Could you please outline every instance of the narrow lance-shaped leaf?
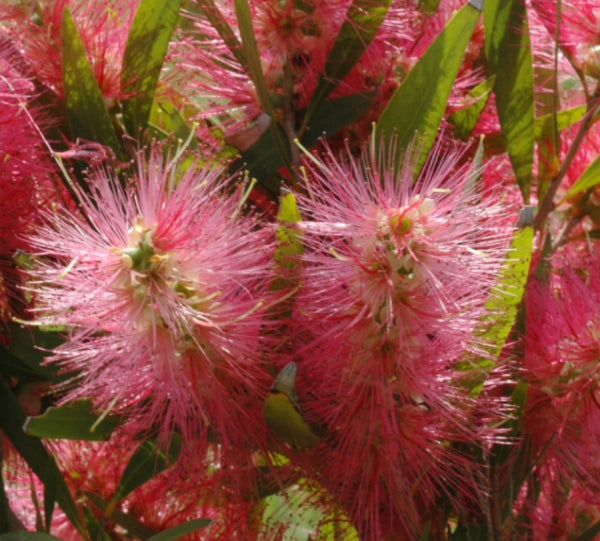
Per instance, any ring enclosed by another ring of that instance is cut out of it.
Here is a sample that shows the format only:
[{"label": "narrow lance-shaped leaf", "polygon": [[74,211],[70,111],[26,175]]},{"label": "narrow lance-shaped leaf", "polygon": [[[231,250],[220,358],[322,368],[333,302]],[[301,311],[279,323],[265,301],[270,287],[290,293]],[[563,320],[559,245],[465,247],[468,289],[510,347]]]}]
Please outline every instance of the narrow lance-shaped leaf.
[{"label": "narrow lance-shaped leaf", "polygon": [[80,138],[100,143],[111,147],[117,156],[121,156],[121,151],[111,118],[104,103],[102,95],[73,18],[68,8],[64,9],[62,21],[62,49],[63,79],[66,104],[73,138]]},{"label": "narrow lance-shaped leaf", "polygon": [[419,173],[435,140],[446,106],[466,49],[479,18],[482,0],[473,0],[459,10],[433,42],[396,91],[378,121],[376,143],[388,149],[391,138],[396,138],[395,148],[399,158],[418,134],[420,154],[415,172],[416,177]]},{"label": "narrow lance-shaped leaf", "polygon": [[179,13],[183,0],[142,0],[135,17],[129,34],[124,54],[121,86],[123,91],[133,95],[123,102],[123,117],[126,128],[131,135],[138,136],[138,130],[146,128],[160,74],[171,36],[179,19]]},{"label": "narrow lance-shaped leaf", "polygon": [[[549,114],[540,116],[535,119],[534,131],[535,135],[535,140],[539,142],[544,140],[544,135],[549,126],[555,122],[557,130],[560,132],[572,126],[581,120],[585,115],[587,108],[585,104],[558,112],[556,116]],[[485,137],[485,143],[486,155],[491,155],[500,153],[506,151],[502,134],[493,134]]]},{"label": "narrow lance-shaped leaf", "polygon": [[600,157],[597,157],[587,168],[567,193],[564,198],[566,200],[571,198],[587,190],[596,186],[600,183]]},{"label": "narrow lance-shaped leaf", "polygon": [[529,201],[533,162],[535,130],[534,125],[535,110],[534,106],[535,100],[532,57],[526,7],[524,0],[486,0],[484,9],[485,43],[490,74],[496,74],[495,92],[497,109],[508,153],[525,202]]},{"label": "narrow lance-shaped leaf", "polygon": [[450,116],[450,120],[456,127],[455,133],[457,137],[464,139],[468,138],[471,134],[477,123],[490,98],[495,81],[495,76],[493,75],[474,87],[468,94],[468,98],[475,102],[463,109],[457,111]]},{"label": "narrow lance-shaped leaf", "polygon": [[464,379],[464,384],[468,386],[472,395],[477,396],[481,391],[489,372],[495,365],[495,360],[500,354],[517,319],[518,311],[526,286],[532,255],[534,230],[532,226],[533,222],[533,207],[528,206],[522,210],[517,227],[513,235],[509,251],[499,273],[497,283],[491,293],[486,305],[488,314],[482,320],[479,326],[474,333],[478,340],[487,351],[488,355],[475,361],[471,359],[457,363],[456,368],[470,373],[471,377]]},{"label": "narrow lance-shaped leaf", "polygon": [[525,207],[521,213],[519,228],[514,232],[510,248],[503,266],[498,277],[498,282],[486,304],[487,309],[491,315],[485,323],[491,324],[481,336],[492,358],[498,357],[515,322],[519,305],[522,299],[527,281],[532,255],[534,230],[532,226],[533,212],[533,207]]},{"label": "narrow lance-shaped leaf", "polygon": [[315,112],[357,63],[377,33],[386,16],[392,0],[382,0],[378,2],[371,0],[355,0],[350,6],[347,15],[321,73],[313,96],[304,116],[303,125],[300,131],[301,138]]},{"label": "narrow lance-shaped leaf", "polygon": [[[536,93],[536,115],[544,114],[546,120],[543,126],[539,143],[537,147],[538,162],[537,185],[537,197],[539,201],[543,201],[551,183],[558,173],[560,166],[560,144],[558,122],[559,96],[557,86],[557,69],[549,69],[542,67],[536,67],[534,74],[536,88],[542,89]],[[536,121],[536,141],[538,138]]]},{"label": "narrow lance-shaped leaf", "polygon": [[154,535],[146,540],[148,541],[175,541],[183,536],[205,528],[210,525],[212,521],[209,519],[203,518],[201,519],[195,519],[188,522],[173,527]]},{"label": "narrow lance-shaped leaf", "polygon": [[0,541],[62,541],[61,539],[52,535],[46,533],[40,532],[17,531],[1,534],[0,537]]},{"label": "narrow lance-shaped leaf", "polygon": [[118,425],[120,420],[119,416],[108,416],[101,419],[93,411],[91,400],[86,399],[77,402],[49,408],[45,413],[37,417],[28,417],[24,427],[26,433],[35,436],[47,438],[56,438],[95,441],[104,441],[109,439],[111,433]]},{"label": "narrow lance-shaped leaf", "polygon": [[4,381],[0,379],[0,422],[0,428],[9,439],[33,471],[43,482],[47,480],[55,484],[54,489],[57,501],[68,518],[85,540],[87,538],[83,522],[69,490],[53,458],[46,450],[39,439],[24,433],[22,429],[26,416],[12,392]]},{"label": "narrow lance-shaped leaf", "polygon": [[140,444],[127,465],[114,495],[108,504],[104,514],[107,517],[111,516],[112,512],[124,497],[168,467],[173,464],[179,454],[181,447],[181,439],[174,435],[171,439],[169,447],[167,451],[163,450],[153,441],[149,440]]},{"label": "narrow lance-shaped leaf", "polygon": [[[250,9],[247,0],[234,0],[236,15],[242,39],[242,54],[251,78],[253,82],[260,102],[264,112],[272,119],[276,118],[275,111],[270,97],[262,68],[254,31]],[[288,138],[280,128],[277,122],[271,122],[266,132],[280,157],[286,165],[289,165],[291,155]]]}]

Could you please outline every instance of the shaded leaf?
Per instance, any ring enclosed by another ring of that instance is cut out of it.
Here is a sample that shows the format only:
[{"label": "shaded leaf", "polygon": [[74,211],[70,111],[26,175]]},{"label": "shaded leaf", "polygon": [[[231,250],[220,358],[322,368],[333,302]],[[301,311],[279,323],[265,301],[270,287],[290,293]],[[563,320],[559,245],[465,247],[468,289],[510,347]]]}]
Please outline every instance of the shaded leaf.
[{"label": "shaded leaf", "polygon": [[195,519],[183,524],[180,524],[156,534],[146,540],[147,541],[173,541],[185,535],[199,530],[205,528],[211,524],[213,520],[202,518],[204,519]]},{"label": "shaded leaf", "polygon": [[73,139],[80,138],[101,143],[112,148],[117,156],[121,156],[121,151],[111,118],[105,106],[101,92],[88,59],[86,51],[79,34],[73,18],[68,8],[64,9],[62,21],[62,58],[65,101],[70,122]]},{"label": "shaded leaf", "polygon": [[[146,539],[157,533],[155,530],[140,522],[129,515],[117,509],[115,509],[111,514],[111,520],[126,529],[129,534],[142,539]],[[108,502],[102,499],[99,495],[87,491],[83,493],[95,505],[104,512],[108,506]]]},{"label": "shaded leaf", "polygon": [[447,102],[467,47],[480,15],[479,3],[472,1],[457,12],[412,69],[392,97],[377,123],[376,143],[388,149],[392,138],[396,138],[395,148],[398,158],[418,136],[419,149],[421,153],[416,164],[415,176],[418,176],[437,135],[439,126],[447,106]]},{"label": "shaded leaf", "polygon": [[171,465],[176,459],[181,449],[181,439],[173,434],[168,450],[166,451],[158,446],[155,441],[149,440],[140,444],[127,465],[124,471],[114,496],[108,504],[105,515],[110,516],[120,501],[137,488],[154,477],[159,473]]},{"label": "shaded leaf", "polygon": [[[315,146],[323,135],[332,136],[364,114],[371,104],[373,99],[373,95],[351,95],[323,102],[315,114],[315,120],[301,141],[304,146],[308,148]],[[272,195],[279,196],[280,175],[273,175],[289,160],[290,154],[284,159],[276,146],[271,130],[267,130],[253,146],[241,153],[241,157],[233,163],[231,168],[234,172],[244,168],[249,170],[250,176],[257,179],[260,185]],[[270,126],[275,126],[280,132],[280,137],[287,137],[278,123],[272,122]]]},{"label": "shaded leaf", "polygon": [[48,479],[56,485],[54,489],[57,501],[68,518],[85,540],[85,528],[74,501],[68,488],[53,458],[46,450],[39,439],[24,433],[22,429],[26,416],[15,397],[4,381],[0,379],[0,410],[2,414],[0,418],[0,428],[9,439],[17,450],[26,461],[35,474],[43,481]]},{"label": "shaded leaf", "polygon": [[587,530],[583,533],[574,539],[573,541],[593,541],[597,539],[597,537],[600,533],[600,521],[597,522]]},{"label": "shaded leaf", "polygon": [[127,131],[133,136],[138,136],[138,130],[146,128],[160,74],[171,36],[179,20],[179,13],[183,0],[141,0],[128,37],[124,54],[121,81],[121,87],[124,92],[133,94],[123,102],[123,118]]},{"label": "shaded leaf", "polygon": [[46,533],[40,532],[17,531],[11,532],[0,535],[0,541],[62,541],[61,539]]},{"label": "shaded leaf", "polygon": [[534,142],[535,98],[531,46],[524,0],[487,0],[484,9],[485,42],[489,73],[497,76],[494,88],[497,109],[507,150],[525,202],[529,201],[533,167]]},{"label": "shaded leaf", "polygon": [[120,422],[120,416],[108,416],[99,421],[99,416],[94,413],[91,400],[86,399],[67,404],[57,407],[51,407],[41,416],[27,418],[24,428],[25,432],[30,435],[47,438],[57,438],[95,441],[105,441],[109,439],[110,435]]},{"label": "shaded leaf", "polygon": [[2,463],[0,459],[0,534],[4,533],[9,531],[9,516],[10,512],[8,499],[6,494],[3,476],[3,472]]},{"label": "shaded leaf", "polygon": [[316,111],[320,108],[324,101],[337,87],[357,63],[377,33],[386,16],[392,0],[382,0],[378,2],[371,0],[355,0],[349,7],[346,17],[321,73],[310,103],[305,114],[300,133],[301,137]]}]

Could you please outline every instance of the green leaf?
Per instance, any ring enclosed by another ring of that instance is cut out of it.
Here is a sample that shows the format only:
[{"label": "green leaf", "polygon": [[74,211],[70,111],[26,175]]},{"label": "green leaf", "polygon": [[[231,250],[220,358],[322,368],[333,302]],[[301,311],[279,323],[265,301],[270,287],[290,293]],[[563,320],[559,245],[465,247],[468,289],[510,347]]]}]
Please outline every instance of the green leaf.
[{"label": "green leaf", "polygon": [[11,339],[9,347],[0,346],[0,364],[3,358],[8,370],[12,367],[22,372],[25,378],[31,380],[57,380],[55,370],[43,365],[48,352],[64,342],[64,337],[54,332],[46,332],[34,327],[27,327],[14,323],[9,323],[8,328]]},{"label": "green leaf", "polygon": [[[111,514],[111,520],[123,527],[127,531],[129,535],[142,539],[146,539],[157,533],[155,530],[140,522],[129,515],[117,509],[115,509]],[[97,494],[88,491],[84,491],[83,494],[96,506],[103,512],[105,511],[108,506],[107,502]]]},{"label": "green leaf", "polygon": [[394,94],[382,114],[376,127],[376,144],[388,149],[392,139],[396,138],[395,148],[398,159],[418,136],[418,148],[421,153],[416,164],[415,177],[418,175],[435,140],[455,80],[467,47],[480,15],[479,2],[472,1],[459,10],[430,46]]},{"label": "green leaf", "polygon": [[558,112],[555,119],[553,114],[542,115],[535,120],[535,137],[536,141],[541,140],[549,130],[553,129],[554,122],[556,125],[556,129],[560,132],[572,126],[581,120],[585,115],[587,108],[585,104]]},{"label": "green leaf", "polygon": [[537,91],[535,96],[536,102],[536,114],[545,114],[546,120],[542,127],[542,132],[538,134],[538,124],[536,118],[536,140],[540,142],[537,147],[537,161],[538,165],[537,178],[537,201],[543,201],[552,181],[558,173],[560,166],[560,142],[558,124],[559,96],[557,85],[557,70],[536,66],[534,70],[534,80]]},{"label": "green leaf", "polygon": [[279,266],[288,268],[292,268],[296,266],[295,258],[300,256],[303,252],[303,246],[301,240],[301,232],[284,225],[287,223],[296,223],[302,220],[301,214],[298,209],[295,196],[291,193],[285,193],[280,199],[280,207],[278,215],[278,220],[282,223],[277,231],[277,247],[275,255],[275,259]]},{"label": "green leaf", "polygon": [[97,142],[112,148],[117,156],[121,156],[121,151],[111,118],[105,106],[101,92],[88,59],[86,51],[79,34],[73,18],[68,8],[64,8],[62,23],[62,57],[65,100],[73,138],[80,138]]},{"label": "green leaf", "polygon": [[457,111],[450,116],[450,121],[456,126],[455,135],[462,139],[467,139],[471,134],[488,102],[492,92],[493,87],[495,83],[495,74],[476,85],[469,93],[468,98],[476,101],[463,109]]},{"label": "green leaf", "polygon": [[563,200],[568,200],[576,195],[596,186],[600,183],[600,157],[597,157],[587,168],[580,177],[568,191]]},{"label": "green leaf", "polygon": [[111,541],[110,538],[101,522],[87,505],[83,505],[83,509],[87,527],[90,534],[91,539],[94,541]]},{"label": "green leaf", "polygon": [[354,0],[349,9],[339,33],[326,61],[323,71],[320,73],[318,83],[310,103],[304,116],[302,128],[300,130],[301,137],[316,111],[321,107],[324,101],[336,88],[358,62],[377,33],[387,14],[392,0],[381,0],[377,3],[370,0]]},{"label": "green leaf", "polygon": [[46,533],[40,532],[17,531],[15,532],[11,532],[0,535],[0,541],[62,541],[61,539]]},{"label": "green leaf", "polygon": [[160,74],[171,36],[179,20],[179,13],[183,0],[142,0],[131,27],[124,54],[121,81],[121,87],[124,92],[133,94],[123,104],[123,117],[126,128],[130,135],[138,137],[138,130],[146,128]]},{"label": "green leaf", "polygon": [[120,501],[137,488],[171,465],[175,461],[181,450],[181,439],[174,434],[170,442],[169,448],[166,452],[155,443],[157,442],[150,440],[146,441],[139,445],[126,467],[121,478],[115,494],[109,503],[104,515],[109,517]]},{"label": "green leaf", "polygon": [[491,315],[485,320],[492,325],[481,335],[492,358],[497,358],[505,344],[516,319],[517,313],[525,290],[532,257],[534,231],[531,224],[527,224],[522,228],[516,230],[513,236],[509,252],[498,276],[498,282],[485,306]]},{"label": "green leaf", "polygon": [[149,124],[158,135],[159,139],[163,139],[168,137],[173,134],[180,141],[189,141],[189,150],[198,150],[198,143],[197,139],[192,133],[192,129],[185,119],[181,112],[170,102],[155,102],[153,104],[149,120]]},{"label": "green leaf", "polygon": [[105,441],[109,439],[110,435],[120,422],[120,416],[107,416],[100,420],[98,415],[94,414],[91,400],[86,399],[63,405],[59,407],[51,407],[42,415],[28,418],[24,427],[25,432],[30,435],[46,438],[57,438],[92,441]]},{"label": "green leaf", "polygon": [[185,535],[199,530],[205,528],[211,524],[212,520],[202,518],[204,519],[195,519],[168,529],[161,532],[147,539],[146,541],[173,541]]},{"label": "green leaf", "polygon": [[39,439],[24,433],[22,429],[26,417],[16,398],[3,380],[0,379],[0,421],[0,428],[9,439],[34,472],[42,481],[48,480],[56,484],[55,489],[56,499],[67,517],[83,537],[87,539],[83,522],[70,492],[53,458],[46,450]]},{"label": "green leaf", "polygon": [[[556,116],[556,126],[559,132],[571,127],[582,119],[586,112],[587,107],[583,105],[559,112]],[[493,134],[485,137],[485,143],[486,155],[491,155],[500,153],[506,150],[503,139],[502,134]],[[539,142],[543,141],[548,129],[554,121],[553,115],[547,114],[536,118],[535,123],[535,140]]]},{"label": "green leaf", "polygon": [[486,41],[486,52],[490,74],[496,74],[495,92],[497,109],[508,153],[525,202],[529,201],[533,167],[535,128],[535,97],[532,58],[526,8],[524,0],[487,0],[484,9],[484,21]]}]

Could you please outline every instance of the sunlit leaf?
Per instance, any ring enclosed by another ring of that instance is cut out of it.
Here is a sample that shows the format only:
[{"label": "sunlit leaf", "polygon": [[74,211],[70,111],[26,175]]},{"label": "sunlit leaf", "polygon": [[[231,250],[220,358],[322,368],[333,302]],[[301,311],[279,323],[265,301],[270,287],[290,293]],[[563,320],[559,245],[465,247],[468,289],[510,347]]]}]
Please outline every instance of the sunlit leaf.
[{"label": "sunlit leaf", "polygon": [[497,283],[486,305],[487,310],[492,314],[490,323],[493,323],[482,336],[492,358],[496,358],[502,350],[516,319],[517,311],[523,297],[531,263],[534,231],[530,222],[514,232],[509,252],[499,274]]},{"label": "sunlit leaf", "polygon": [[123,118],[127,131],[134,136],[138,136],[138,130],[146,128],[161,70],[171,37],[179,18],[179,13],[183,0],[141,0],[128,37],[124,54],[121,81],[122,90],[133,95],[123,102]]},{"label": "sunlit leaf", "polygon": [[100,420],[98,415],[94,413],[91,400],[87,399],[57,407],[51,407],[42,415],[28,418],[24,427],[26,433],[35,436],[47,438],[58,438],[95,441],[103,441],[109,439],[111,433],[118,425],[120,420],[119,416],[108,416]]},{"label": "sunlit leaf", "polygon": [[480,15],[480,2],[473,0],[457,12],[423,55],[394,94],[378,121],[376,142],[388,149],[391,138],[396,137],[396,149],[399,157],[418,136],[420,154],[415,173],[415,177],[419,173],[435,140],[455,80],[467,47]]},{"label": "sunlit leaf", "polygon": [[598,157],[586,169],[575,183],[568,191],[564,198],[566,200],[571,198],[576,195],[596,186],[600,183],[600,157]]},{"label": "sunlit leaf", "polygon": [[462,139],[466,139],[470,136],[489,100],[495,81],[495,75],[492,75],[474,87],[469,93],[467,97],[475,102],[470,105],[457,111],[450,116],[450,120],[456,127],[455,132],[456,136]]},{"label": "sunlit leaf", "polygon": [[79,34],[74,20],[68,8],[64,9],[62,23],[62,53],[63,77],[66,107],[68,112],[73,139],[80,138],[101,143],[112,148],[118,157],[122,154],[111,118],[105,106],[101,92],[88,59],[86,51]]},{"label": "sunlit leaf", "polygon": [[496,104],[505,142],[505,146],[508,153],[525,202],[529,201],[530,189],[533,171],[535,99],[531,45],[527,20],[527,13],[524,0],[486,0],[484,10],[485,41],[489,72],[496,75],[494,90],[496,97]]}]

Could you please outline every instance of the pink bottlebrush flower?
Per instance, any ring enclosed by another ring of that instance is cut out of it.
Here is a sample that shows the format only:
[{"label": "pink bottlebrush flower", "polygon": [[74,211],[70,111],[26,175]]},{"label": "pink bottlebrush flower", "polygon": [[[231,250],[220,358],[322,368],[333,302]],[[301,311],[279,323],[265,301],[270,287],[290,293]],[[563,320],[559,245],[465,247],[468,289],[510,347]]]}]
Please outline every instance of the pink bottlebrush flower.
[{"label": "pink bottlebrush flower", "polygon": [[[121,76],[123,55],[128,34],[140,0],[105,0],[91,3],[84,0],[53,0],[41,4],[41,8],[37,4],[25,3],[21,6],[4,7],[0,9],[0,16],[6,19],[7,27],[16,43],[23,49],[26,60],[30,63],[38,78],[62,97],[63,93],[62,42],[62,19],[64,10],[68,8],[72,13],[93,71],[103,96],[109,104],[115,99],[123,96],[121,89]],[[33,13],[34,8],[41,11]]]},{"label": "pink bottlebrush flower", "polygon": [[48,217],[50,221],[31,238],[37,264],[31,272],[30,289],[36,301],[35,310],[39,322],[66,326],[70,331],[69,340],[50,358],[75,375],[64,400],[87,396],[93,398],[97,407],[125,413],[136,430],[157,430],[167,437],[172,429],[180,430],[189,442],[197,444],[200,454],[207,449],[208,438],[220,440],[223,455],[247,454],[261,442],[262,400],[271,380],[261,361],[261,329],[264,324],[263,314],[268,305],[268,287],[273,245],[269,228],[259,228],[256,218],[242,215],[240,198],[222,194],[227,181],[221,179],[223,168],[209,169],[164,157],[159,147],[153,146],[146,164],[143,151],[138,156],[137,171],[126,188],[115,171],[97,168],[89,176],[90,193],[77,192],[85,218],[60,208]]},{"label": "pink bottlebrush flower", "polygon": [[[476,188],[477,170],[468,164],[460,165],[462,154],[458,149],[445,155],[438,144],[418,178],[414,179],[414,149],[408,152],[395,172],[387,153],[375,154],[374,145],[357,159],[349,155],[339,160],[327,147],[323,157],[308,156],[304,193],[297,198],[304,221],[298,226],[303,233],[302,284],[294,317],[295,331],[305,342],[295,351],[299,368],[298,393],[303,399],[307,419],[323,425],[325,445],[315,448],[315,466],[319,480],[347,512],[365,539],[388,539],[400,534],[412,539],[428,512],[444,494],[453,501],[467,501],[476,493],[468,459],[456,451],[447,442],[489,443],[494,437],[483,422],[475,420],[475,404],[466,387],[457,384],[464,378],[455,363],[482,354],[482,345],[474,335],[485,312],[485,305],[507,251],[511,229],[506,221],[516,219],[499,204],[499,196]],[[490,400],[488,418],[499,415],[505,406]]]},{"label": "pink bottlebrush flower", "polygon": [[18,250],[28,251],[29,246],[25,236],[36,230],[40,223],[40,211],[53,203],[66,197],[56,173],[56,168],[51,159],[43,131],[52,123],[34,101],[38,96],[30,71],[14,46],[0,30],[0,320],[5,320],[19,312],[20,296],[16,291],[16,284],[20,281],[13,257]]},{"label": "pink bottlebrush flower", "polygon": [[586,75],[590,75],[596,78],[600,77],[600,57],[598,47],[600,43],[600,8],[595,0],[581,0],[559,3],[549,0],[531,0],[531,5],[551,36],[555,35],[558,20],[559,45],[568,55],[571,62]]},{"label": "pink bottlebrush flower", "polygon": [[525,340],[524,368],[530,385],[525,421],[528,434],[532,440],[534,452],[542,465],[548,461],[555,463],[563,480],[578,479],[596,492],[600,487],[600,465],[593,450],[600,444],[600,400],[598,359],[600,355],[600,281],[597,276],[595,258],[587,263],[579,256],[580,275],[567,266],[554,275],[549,286],[533,280],[527,294],[527,333]]}]

